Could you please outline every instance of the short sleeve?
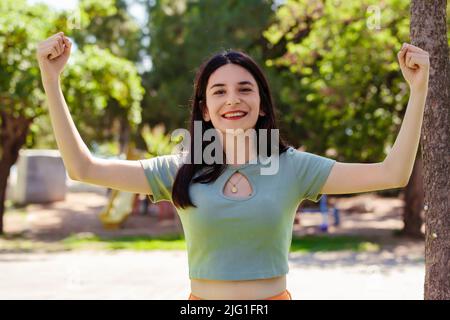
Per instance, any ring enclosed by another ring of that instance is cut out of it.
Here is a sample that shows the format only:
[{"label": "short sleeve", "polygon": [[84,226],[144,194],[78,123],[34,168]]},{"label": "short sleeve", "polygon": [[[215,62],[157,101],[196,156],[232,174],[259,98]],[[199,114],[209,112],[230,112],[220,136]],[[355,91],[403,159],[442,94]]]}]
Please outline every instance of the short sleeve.
[{"label": "short sleeve", "polygon": [[317,203],[321,198],[323,194],[319,194],[329,175],[333,166],[336,162],[336,160],[322,156],[317,155],[307,152],[299,151],[292,147],[287,151],[293,163],[292,163],[296,175],[295,179],[300,195],[303,199],[307,199]]},{"label": "short sleeve", "polygon": [[157,156],[149,159],[139,160],[143,169],[152,192],[149,196],[150,200],[154,203],[165,200],[172,201],[172,187],[178,170],[181,166],[182,160],[180,156],[176,154],[167,155]]}]

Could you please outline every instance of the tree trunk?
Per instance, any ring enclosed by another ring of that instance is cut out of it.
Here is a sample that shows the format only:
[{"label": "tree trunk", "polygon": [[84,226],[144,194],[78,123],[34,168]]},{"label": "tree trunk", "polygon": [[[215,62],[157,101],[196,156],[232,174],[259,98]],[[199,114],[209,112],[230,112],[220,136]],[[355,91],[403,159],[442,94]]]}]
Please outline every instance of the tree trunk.
[{"label": "tree trunk", "polygon": [[419,238],[423,240],[424,236],[421,229],[423,223],[422,214],[423,210],[424,192],[423,187],[422,158],[419,151],[415,162],[411,177],[405,189],[405,205],[403,215],[404,223],[404,227],[401,233],[401,235],[413,238]]},{"label": "tree trunk", "polygon": [[0,113],[1,118],[0,141],[2,148],[2,155],[0,161],[0,234],[4,234],[3,218],[5,209],[6,191],[10,169],[18,159],[20,148],[25,144],[30,124],[33,119],[28,119],[22,116],[15,117],[2,110]]},{"label": "tree trunk", "polygon": [[450,98],[449,94],[450,80],[449,50],[447,41],[446,10],[446,0],[425,1],[413,0],[411,7],[411,20],[410,29],[412,44],[420,47],[429,52],[430,56],[430,71],[429,88],[424,115],[423,128],[423,133],[421,137],[425,197],[424,201],[425,217],[425,261],[426,265],[424,293],[424,299],[443,300],[450,300],[450,212],[449,207],[450,173],[449,169],[450,131]]},{"label": "tree trunk", "polygon": [[120,118],[120,124],[119,145],[119,155],[122,154],[126,154],[127,150],[127,147],[130,140],[130,126],[128,120],[126,116],[124,116]]}]

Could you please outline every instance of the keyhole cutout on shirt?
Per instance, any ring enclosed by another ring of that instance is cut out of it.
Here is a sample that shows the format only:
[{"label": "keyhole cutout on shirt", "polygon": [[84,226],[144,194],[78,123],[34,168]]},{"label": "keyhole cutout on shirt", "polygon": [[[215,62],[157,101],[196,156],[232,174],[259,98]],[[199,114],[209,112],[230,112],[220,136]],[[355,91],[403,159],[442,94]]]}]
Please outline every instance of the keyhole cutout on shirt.
[{"label": "keyhole cutout on shirt", "polygon": [[[253,189],[248,179],[245,175],[238,171],[235,171],[229,178],[225,184],[223,190],[223,194],[229,197],[243,199],[250,197],[253,193]],[[237,191],[235,192],[232,191],[233,188],[233,184],[235,184]]]}]

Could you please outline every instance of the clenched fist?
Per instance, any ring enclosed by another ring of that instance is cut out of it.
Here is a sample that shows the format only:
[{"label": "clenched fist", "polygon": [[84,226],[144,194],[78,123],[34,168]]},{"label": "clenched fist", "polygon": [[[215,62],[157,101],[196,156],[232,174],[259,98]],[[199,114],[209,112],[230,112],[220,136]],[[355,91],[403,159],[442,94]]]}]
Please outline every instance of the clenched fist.
[{"label": "clenched fist", "polygon": [[63,31],[56,34],[41,42],[37,46],[37,50],[36,54],[43,79],[57,79],[61,73],[63,69],[69,58],[72,44],[70,40],[66,37],[65,37]]},{"label": "clenched fist", "polygon": [[409,85],[411,89],[418,90],[428,90],[428,84],[430,64],[430,58],[428,52],[420,48],[410,44],[404,43],[401,49],[398,53],[398,58],[400,65],[401,71],[405,79]]}]

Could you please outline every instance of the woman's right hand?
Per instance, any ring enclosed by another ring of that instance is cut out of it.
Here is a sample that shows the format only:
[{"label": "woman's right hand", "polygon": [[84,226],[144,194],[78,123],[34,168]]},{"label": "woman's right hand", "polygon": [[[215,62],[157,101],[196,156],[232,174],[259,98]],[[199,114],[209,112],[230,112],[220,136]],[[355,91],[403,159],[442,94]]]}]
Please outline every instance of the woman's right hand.
[{"label": "woman's right hand", "polygon": [[41,42],[37,46],[37,50],[36,54],[43,79],[57,79],[61,73],[69,58],[71,50],[72,44],[70,40],[66,37],[65,37],[63,31],[56,34]]}]

